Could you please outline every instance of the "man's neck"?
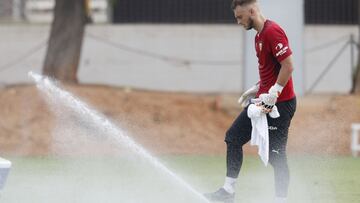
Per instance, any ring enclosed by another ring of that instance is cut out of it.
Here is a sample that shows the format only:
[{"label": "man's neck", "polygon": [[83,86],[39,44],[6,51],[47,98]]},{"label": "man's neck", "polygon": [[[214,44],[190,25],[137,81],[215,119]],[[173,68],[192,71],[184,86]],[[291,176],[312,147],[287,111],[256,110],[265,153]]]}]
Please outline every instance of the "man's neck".
[{"label": "man's neck", "polygon": [[266,20],[267,19],[263,16],[261,15],[260,14],[255,22],[255,24],[254,29],[259,33],[263,30]]}]

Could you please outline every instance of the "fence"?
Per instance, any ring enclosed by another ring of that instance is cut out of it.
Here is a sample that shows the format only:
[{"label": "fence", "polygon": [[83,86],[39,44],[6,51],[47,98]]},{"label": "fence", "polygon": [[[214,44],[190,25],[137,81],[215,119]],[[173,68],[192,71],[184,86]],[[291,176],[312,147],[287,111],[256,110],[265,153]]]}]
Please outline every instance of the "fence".
[{"label": "fence", "polygon": [[[230,8],[231,0],[135,0],[91,0],[93,14],[95,21],[106,22],[110,21],[108,13],[112,13],[112,20],[116,23],[222,23],[220,24],[234,23],[233,13]],[[359,17],[359,0],[346,0],[342,1],[336,0],[304,0],[304,8],[298,8],[304,10],[306,24],[357,24]],[[51,13],[55,0],[0,0],[0,19],[8,19],[12,18],[16,20],[25,20],[28,18],[32,21],[40,21],[51,21]]]},{"label": "fence", "polygon": [[113,21],[116,23],[234,23],[235,21],[230,6],[232,0],[136,0],[138,1],[130,0],[119,0],[114,2],[113,15]]},{"label": "fence", "polygon": [[[46,23],[50,23],[53,18],[53,11],[55,4],[56,0],[0,0],[0,19],[11,19],[17,21],[21,21],[21,20],[25,21],[38,23],[39,22]],[[92,18],[95,23],[101,23],[109,21],[109,5],[108,0],[90,0],[90,5]]]},{"label": "fence", "polygon": [[352,35],[347,35],[326,43],[320,45],[307,50],[305,50],[305,54],[309,54],[311,55],[315,53],[313,52],[327,52],[324,50],[326,50],[335,45],[341,44],[341,46],[338,50],[335,55],[331,56],[329,56],[327,65],[325,67],[321,68],[322,70],[315,78],[314,80],[309,86],[306,90],[306,94],[311,94],[316,88],[327,76],[331,69],[336,68],[335,64],[339,59],[346,51],[350,49],[350,55],[349,59],[350,63],[351,75],[354,83],[354,79],[356,71],[356,67],[355,62],[356,58],[355,53],[359,50],[358,45],[354,38],[354,35],[350,34]]},{"label": "fence", "polygon": [[[55,4],[55,0],[27,0],[26,5],[26,17],[28,21],[33,22],[51,22],[53,17],[53,11]],[[108,22],[108,1],[106,0],[90,0],[91,15],[94,22],[98,22],[99,23],[104,22]]]},{"label": "fence", "polygon": [[305,13],[305,23],[308,24],[357,24],[359,17],[358,18],[359,0],[305,0],[305,5],[304,9]]}]

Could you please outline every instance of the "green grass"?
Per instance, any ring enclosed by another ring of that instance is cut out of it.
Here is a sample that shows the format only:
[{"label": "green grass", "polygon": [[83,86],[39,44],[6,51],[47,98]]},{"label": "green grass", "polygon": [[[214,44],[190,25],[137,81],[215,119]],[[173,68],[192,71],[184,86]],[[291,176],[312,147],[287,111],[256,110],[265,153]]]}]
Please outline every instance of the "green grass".
[{"label": "green grass", "polygon": [[[11,157],[5,157],[13,162],[12,170],[9,175],[7,183],[1,197],[0,202],[11,203],[34,202],[38,203],[77,202],[120,202],[125,203],[154,202],[159,203],[163,202],[180,203],[202,202],[200,200],[170,178],[163,172],[155,169],[145,161],[137,157],[121,158],[104,158],[98,157],[76,158],[55,158],[47,157],[43,158],[35,157],[31,158]],[[360,202],[360,159],[348,157],[334,157],[294,156],[289,158],[291,173],[291,181],[289,191],[289,202],[294,203],[300,202],[333,203],[331,202],[348,203]],[[164,164],[200,192],[208,192],[216,189],[223,184],[225,172],[225,157],[221,156],[166,156],[159,158]],[[250,156],[245,158],[237,186],[237,202],[256,203],[271,202],[274,196],[273,187],[273,171],[271,166],[265,168],[257,156]]]}]

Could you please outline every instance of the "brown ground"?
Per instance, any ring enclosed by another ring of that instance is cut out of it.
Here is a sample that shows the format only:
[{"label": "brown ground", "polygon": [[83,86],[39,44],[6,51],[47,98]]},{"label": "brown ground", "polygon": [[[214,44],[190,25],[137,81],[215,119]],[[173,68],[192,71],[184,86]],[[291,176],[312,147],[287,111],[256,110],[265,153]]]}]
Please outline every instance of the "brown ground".
[{"label": "brown ground", "polygon": [[[106,86],[83,85],[79,86],[66,87],[72,92],[95,107],[106,115],[119,123],[131,132],[132,136],[148,149],[156,153],[173,154],[221,154],[225,152],[225,145],[223,141],[224,133],[240,110],[236,102],[238,96],[230,95],[206,95],[177,93],[152,92],[110,87]],[[290,130],[288,150],[292,153],[342,154],[350,154],[350,125],[354,122],[360,122],[360,96],[338,95],[315,95],[298,99],[298,108]],[[7,87],[0,89],[0,153],[12,155],[45,155],[51,152],[53,139],[51,135],[55,125],[53,115],[48,109],[46,104],[33,85]],[[253,153],[257,148],[246,146],[246,150]]]}]

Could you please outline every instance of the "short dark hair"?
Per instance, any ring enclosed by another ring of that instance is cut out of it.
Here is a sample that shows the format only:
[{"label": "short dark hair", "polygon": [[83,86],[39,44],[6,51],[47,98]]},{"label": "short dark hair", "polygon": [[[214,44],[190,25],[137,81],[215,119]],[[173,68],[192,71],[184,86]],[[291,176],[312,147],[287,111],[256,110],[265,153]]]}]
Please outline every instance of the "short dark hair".
[{"label": "short dark hair", "polygon": [[231,8],[233,11],[236,7],[237,6],[243,6],[253,3],[257,2],[257,0],[233,0],[231,4]]}]

